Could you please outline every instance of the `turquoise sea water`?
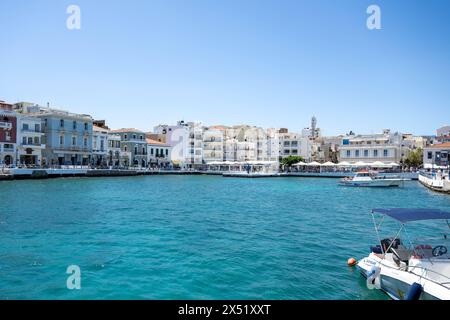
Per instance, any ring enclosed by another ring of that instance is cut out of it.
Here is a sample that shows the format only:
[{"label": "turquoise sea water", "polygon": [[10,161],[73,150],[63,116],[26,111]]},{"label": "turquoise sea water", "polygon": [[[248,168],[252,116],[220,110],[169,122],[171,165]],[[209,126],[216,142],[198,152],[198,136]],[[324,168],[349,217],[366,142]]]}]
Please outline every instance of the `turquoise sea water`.
[{"label": "turquoise sea water", "polygon": [[[363,258],[368,252],[368,245],[377,243],[369,211],[375,207],[431,207],[445,209],[450,208],[450,197],[430,192],[416,182],[408,182],[403,188],[387,189],[350,188],[338,186],[336,179],[290,178],[260,179],[223,178],[219,176],[148,176],[116,178],[77,178],[31,181],[0,181],[0,299],[386,299],[385,295],[375,290],[368,290],[363,279],[356,270],[345,265],[349,257]],[[66,285],[68,265],[79,265],[81,269],[81,290],[67,290]]]}]

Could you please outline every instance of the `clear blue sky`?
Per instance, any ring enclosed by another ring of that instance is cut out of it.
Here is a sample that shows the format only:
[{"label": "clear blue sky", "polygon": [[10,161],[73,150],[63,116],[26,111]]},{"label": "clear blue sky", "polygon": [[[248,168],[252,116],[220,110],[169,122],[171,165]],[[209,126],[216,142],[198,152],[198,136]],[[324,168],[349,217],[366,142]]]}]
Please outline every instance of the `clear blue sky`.
[{"label": "clear blue sky", "polygon": [[[316,116],[324,134],[330,135],[353,131],[360,133],[378,132],[385,128],[418,134],[434,134],[436,128],[450,122],[450,1],[315,0],[271,1],[260,0],[98,1],[86,0],[56,1],[0,0],[0,98],[11,102],[28,101],[55,106],[77,112],[90,114],[97,119],[106,119],[111,127],[134,127],[147,130],[160,123],[173,123],[180,119],[201,121],[206,124],[252,124],[267,127],[287,127],[294,132],[308,126],[312,115]],[[366,8],[371,4],[380,5],[382,13],[382,30],[367,30],[366,25]],[[66,28],[66,8],[71,3],[81,7],[81,30],[71,31]]]}]

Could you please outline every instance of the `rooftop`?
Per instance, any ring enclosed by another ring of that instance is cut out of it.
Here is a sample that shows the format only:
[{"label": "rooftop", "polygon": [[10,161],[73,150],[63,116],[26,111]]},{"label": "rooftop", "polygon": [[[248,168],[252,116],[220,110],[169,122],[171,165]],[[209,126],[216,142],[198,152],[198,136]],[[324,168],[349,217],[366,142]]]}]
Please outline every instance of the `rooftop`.
[{"label": "rooftop", "polygon": [[120,128],[122,129],[111,130],[112,133],[122,133],[131,132],[144,133],[144,132],[138,129],[134,128]]},{"label": "rooftop", "polygon": [[146,140],[147,144],[155,145],[164,146],[169,146],[169,145],[159,141],[148,138]]},{"label": "rooftop", "polygon": [[450,142],[444,142],[446,143],[437,144],[429,146],[428,148],[439,149],[450,149]]}]

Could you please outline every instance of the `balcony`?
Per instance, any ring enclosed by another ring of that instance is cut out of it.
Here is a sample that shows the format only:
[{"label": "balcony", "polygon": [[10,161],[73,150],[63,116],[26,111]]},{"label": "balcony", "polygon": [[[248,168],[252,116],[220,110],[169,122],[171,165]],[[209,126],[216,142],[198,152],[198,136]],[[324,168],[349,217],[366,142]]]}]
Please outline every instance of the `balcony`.
[{"label": "balcony", "polygon": [[3,121],[0,121],[0,129],[2,129],[11,130],[12,128],[12,123]]},{"label": "balcony", "polygon": [[45,133],[41,130],[37,130],[31,129],[32,128],[26,129],[22,128],[21,131],[21,132],[26,133],[39,134],[43,134]]},{"label": "balcony", "polygon": [[14,152],[14,147],[3,147],[3,151],[6,152]]},{"label": "balcony", "polygon": [[45,148],[45,145],[44,144],[36,143],[22,143],[21,146],[25,148]]}]

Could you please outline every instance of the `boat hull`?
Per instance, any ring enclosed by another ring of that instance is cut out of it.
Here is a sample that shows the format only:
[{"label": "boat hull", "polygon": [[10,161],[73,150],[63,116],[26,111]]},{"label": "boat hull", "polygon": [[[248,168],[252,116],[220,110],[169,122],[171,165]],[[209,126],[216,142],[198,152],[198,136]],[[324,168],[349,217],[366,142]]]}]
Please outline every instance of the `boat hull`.
[{"label": "boat hull", "polygon": [[391,266],[384,265],[381,259],[375,259],[371,256],[365,258],[358,262],[357,268],[366,279],[368,274],[374,265],[377,265],[381,267],[379,286],[379,289],[386,293],[390,297],[395,300],[404,300],[407,296],[409,291],[414,283],[418,283],[422,286],[423,290],[419,298],[421,300],[450,300],[450,290],[443,287],[435,283],[422,278],[422,277],[411,272],[407,272]]},{"label": "boat hull", "polygon": [[379,179],[381,180],[361,181],[354,181],[350,180],[346,181],[341,181],[340,184],[344,186],[357,187],[399,187],[403,181],[401,180]]}]

